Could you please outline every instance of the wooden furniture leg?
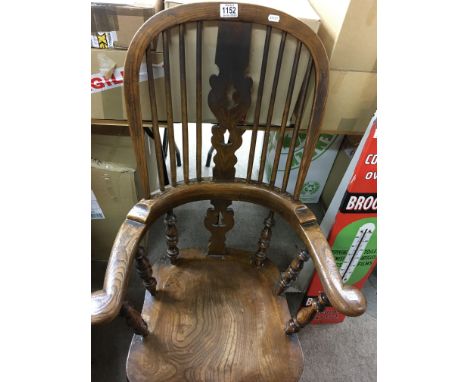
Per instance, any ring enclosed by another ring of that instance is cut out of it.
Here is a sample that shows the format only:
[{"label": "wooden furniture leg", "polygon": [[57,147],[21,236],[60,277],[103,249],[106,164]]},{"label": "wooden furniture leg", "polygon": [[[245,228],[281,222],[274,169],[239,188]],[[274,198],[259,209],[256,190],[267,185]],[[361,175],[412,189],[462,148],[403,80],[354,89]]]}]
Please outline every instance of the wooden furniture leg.
[{"label": "wooden furniture leg", "polygon": [[166,215],[164,221],[166,225],[166,230],[167,252],[167,256],[170,260],[171,264],[175,264],[177,258],[179,254],[179,250],[177,246],[178,238],[176,223],[176,217],[171,209]]},{"label": "wooden furniture leg", "polygon": [[264,227],[261,233],[260,238],[258,242],[258,249],[255,255],[254,262],[257,267],[262,267],[266,257],[266,252],[269,246],[270,241],[272,233],[272,228],[275,224],[274,217],[274,212],[270,211],[269,215],[264,221]]},{"label": "wooden furniture leg", "polygon": [[145,287],[151,294],[152,296],[156,296],[156,287],[157,283],[156,279],[152,276],[152,267],[150,262],[148,258],[145,254],[145,249],[140,246],[137,253],[136,259],[136,263],[137,271],[142,280]]},{"label": "wooden furniture leg", "polygon": [[135,309],[126,301],[123,303],[120,311],[120,315],[126,318],[126,321],[129,326],[133,328],[135,334],[145,337],[149,334],[147,323],[143,319],[140,313]]},{"label": "wooden furniture leg", "polygon": [[296,317],[292,318],[287,322],[285,330],[286,334],[290,335],[297,332],[311,321],[315,316],[319,312],[323,311],[324,307],[331,306],[325,294],[321,293],[318,297],[313,297],[311,305],[305,307],[301,307],[296,314]]},{"label": "wooden furniture leg", "polygon": [[304,264],[310,257],[306,250],[301,250],[295,259],[291,263],[285,272],[282,273],[279,281],[276,287],[275,293],[278,295],[282,294],[297,277],[299,273],[302,269]]}]

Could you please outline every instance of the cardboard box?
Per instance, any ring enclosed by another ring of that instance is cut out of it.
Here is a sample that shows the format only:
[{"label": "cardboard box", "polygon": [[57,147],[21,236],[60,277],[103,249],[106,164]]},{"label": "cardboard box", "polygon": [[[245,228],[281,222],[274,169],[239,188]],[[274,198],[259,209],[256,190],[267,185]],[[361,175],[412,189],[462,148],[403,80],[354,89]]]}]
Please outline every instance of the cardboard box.
[{"label": "cardboard box", "polygon": [[[106,119],[127,120],[123,86],[124,66],[127,53],[125,50],[107,49],[103,50],[99,49],[91,49],[91,118],[100,119]],[[156,96],[159,115],[164,116],[166,112],[164,100],[165,96],[163,64],[163,60],[162,53],[153,53],[153,73],[155,80]],[[142,111],[143,120],[151,120],[151,112],[147,80],[146,64],[144,60],[140,70],[140,96]]]},{"label": "cardboard box", "polygon": [[321,131],[332,134],[364,133],[369,121],[377,108],[377,74],[364,72],[342,71],[330,70],[329,92]]},{"label": "cardboard box", "polygon": [[[339,149],[343,136],[337,135],[321,134],[318,139],[315,152],[312,158],[312,162],[306,177],[303,188],[300,195],[300,200],[305,203],[316,203],[318,202]],[[306,133],[299,133],[297,145],[295,147],[289,179],[288,181],[287,192],[293,193],[298,174],[301,161],[303,156]],[[281,188],[284,176],[285,167],[291,142],[290,141],[292,133],[288,131],[284,139],[276,178],[275,182],[275,186]],[[265,167],[265,176],[268,182],[271,178],[271,173],[275,155],[276,146],[279,134],[273,131],[270,138]]]},{"label": "cardboard box", "polygon": [[377,72],[377,0],[309,0],[314,9],[320,16],[322,25],[318,33],[323,42],[330,60],[330,68],[334,69],[350,71]]},{"label": "cardboard box", "polygon": [[331,169],[327,180],[322,192],[321,199],[325,208],[328,208],[336,192],[346,170],[347,169],[361,138],[360,136],[345,136],[341,145],[338,153]]},{"label": "cardboard box", "polygon": [[119,0],[113,0],[111,4],[104,1],[91,3],[91,47],[101,49],[116,48],[127,49],[135,33],[147,19],[157,12],[163,9],[163,0],[141,0],[135,1],[129,0],[119,3]]},{"label": "cardboard box", "polygon": [[[321,224],[321,229],[327,237],[344,284],[351,285],[361,289],[376,265],[377,259],[377,123],[375,117],[369,125],[367,132],[356,152],[324,217]],[[312,321],[313,324],[332,323],[338,323],[344,320],[345,316],[331,307],[327,307],[324,311],[317,314]],[[324,290],[316,271],[312,276],[306,299],[303,304],[307,306],[311,301],[311,297],[316,297]]]},{"label": "cardboard box", "polygon": [[[126,51],[115,49],[92,49],[91,87],[92,97],[92,118],[125,120],[127,116],[123,93],[123,69],[126,55]],[[216,123],[217,121],[209,107],[207,101],[210,90],[209,78],[220,71],[215,62],[215,57],[217,38],[217,22],[205,22],[203,33],[202,108],[203,120],[208,123]],[[258,87],[262,57],[263,45],[266,33],[264,26],[253,26],[252,33],[251,57],[248,75],[253,79],[251,106],[244,120],[248,123],[253,123],[256,100],[256,91]],[[286,42],[283,57],[281,74],[279,78],[276,105],[272,119],[272,125],[280,125],[286,93],[283,89],[287,89],[294,56],[295,45],[289,37]],[[181,122],[181,107],[179,73],[179,39],[177,30],[172,30],[169,34],[169,43],[172,47],[170,56],[171,70],[172,100],[174,122]],[[192,23],[187,25],[185,38],[186,52],[186,69],[187,97],[189,101],[195,99],[196,81],[195,82],[196,25]],[[153,60],[159,121],[166,121],[165,89],[162,52],[154,53]],[[278,8],[296,14],[302,9],[302,19],[307,21],[312,30],[318,30],[320,23],[319,18],[307,1],[298,2],[278,2]],[[264,90],[264,94],[271,94],[277,54],[282,34],[276,30],[272,32]],[[291,120],[307,65],[307,54],[303,48],[299,62],[295,87],[292,95],[291,108],[287,121]],[[143,63],[140,78],[140,97],[142,105],[142,116],[144,120],[151,120],[151,116],[145,63]],[[260,123],[265,124],[268,111],[269,97],[264,97],[260,117]],[[196,102],[188,102],[188,114],[189,122],[196,122]],[[260,3],[272,6],[276,5],[264,1]],[[176,6],[173,1],[166,6]],[[297,4],[303,4],[301,9]]]},{"label": "cardboard box", "polygon": [[[104,163],[110,163],[126,168],[137,169],[136,161],[130,136],[103,135],[99,134],[91,134],[91,155],[94,160]],[[145,140],[148,168],[149,180],[151,192],[158,189],[158,179],[155,155],[153,147],[153,141],[147,136]],[[136,170],[135,184],[138,198],[144,195],[140,182],[140,178]]]},{"label": "cardboard box", "polygon": [[91,169],[92,205],[91,240],[92,246],[91,255],[93,260],[108,260],[115,237],[128,212],[137,201],[135,183],[135,169],[117,164],[117,163],[92,160]]},{"label": "cardboard box", "polygon": [[[315,10],[313,9],[308,0],[291,0],[287,1],[281,0],[240,0],[235,3],[247,3],[269,7],[279,10],[292,16],[297,18],[306,24],[316,33],[318,32],[320,25],[320,18]],[[166,0],[164,3],[165,10],[178,5],[191,3],[204,2],[216,2],[216,0],[207,0],[203,1],[199,0]]]},{"label": "cardboard box", "polygon": [[[123,88],[124,65],[127,52],[123,50],[109,49],[91,49],[91,117],[97,119],[110,119],[123,120],[127,119]],[[216,123],[217,121],[208,104],[208,95],[211,90],[209,79],[213,74],[217,74],[219,70],[215,63],[215,59],[217,32],[217,23],[211,22],[204,23],[203,42],[202,95],[202,114],[205,123]],[[196,102],[190,101],[196,98],[196,74],[195,70],[196,36],[196,25],[192,23],[186,26],[186,63],[187,109],[189,122],[196,122]],[[284,101],[286,97],[286,91],[281,91],[288,88],[294,56],[295,44],[288,38],[285,45],[281,74],[279,78],[275,109],[272,116],[272,125],[281,125]],[[255,109],[257,88],[259,83],[262,54],[256,54],[259,50],[263,52],[263,44],[265,37],[265,28],[257,26],[252,29],[252,41],[261,45],[251,47],[250,76],[253,82],[251,106],[245,118],[246,123],[253,123]],[[178,33],[170,32],[170,44],[173,48],[170,55],[173,116],[175,122],[181,122],[181,103],[179,73],[179,45]],[[163,63],[163,54],[156,51],[153,55],[153,72],[155,80],[156,97],[159,121],[166,121],[166,98]],[[269,60],[264,88],[264,94],[271,94],[277,54],[281,37],[280,31],[273,31],[271,37],[271,44],[269,54]],[[151,120],[151,113],[147,81],[146,64],[143,62],[140,72],[140,96],[143,120]],[[288,120],[291,120],[299,93],[301,82],[304,78],[307,65],[307,54],[303,49],[299,62]],[[266,124],[269,102],[269,97],[263,97],[259,123]]]}]

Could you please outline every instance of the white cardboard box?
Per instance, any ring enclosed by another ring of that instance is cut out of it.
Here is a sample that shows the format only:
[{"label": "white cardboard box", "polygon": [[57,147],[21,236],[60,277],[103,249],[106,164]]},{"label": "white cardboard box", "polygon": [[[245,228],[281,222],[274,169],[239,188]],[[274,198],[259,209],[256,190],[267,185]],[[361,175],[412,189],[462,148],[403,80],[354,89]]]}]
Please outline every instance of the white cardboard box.
[{"label": "white cardboard box", "polygon": [[[136,169],[136,160],[130,136],[103,135],[99,134],[91,134],[91,154],[93,159],[103,162],[108,162],[129,168]],[[153,146],[153,142],[145,133],[145,141],[148,169],[149,179],[151,191],[157,190],[159,185],[157,171],[155,154]],[[136,171],[135,181],[137,196],[142,197],[143,192],[138,171]]]},{"label": "white cardboard box", "polygon": [[92,199],[92,218],[94,213],[94,218],[91,223],[91,250],[92,259],[99,260],[108,260],[112,246],[118,231],[126,216],[129,211],[137,201],[135,182],[135,168],[126,167],[116,163],[93,160],[91,166],[91,177],[92,197],[94,194],[95,199],[94,204]]},{"label": "white cardboard box", "polygon": [[[339,149],[343,136],[341,135],[321,134],[318,139],[314,155],[300,195],[300,200],[305,203],[316,203],[318,202]],[[299,133],[298,142],[295,149],[288,184],[286,191],[293,194],[300,164],[304,151],[305,133]],[[291,133],[285,134],[279,163],[277,176],[275,182],[275,186],[281,188],[283,180],[290,142]],[[265,175],[268,182],[270,180],[273,162],[274,160],[276,143],[278,138],[278,132],[271,133],[269,144],[265,168]]]}]

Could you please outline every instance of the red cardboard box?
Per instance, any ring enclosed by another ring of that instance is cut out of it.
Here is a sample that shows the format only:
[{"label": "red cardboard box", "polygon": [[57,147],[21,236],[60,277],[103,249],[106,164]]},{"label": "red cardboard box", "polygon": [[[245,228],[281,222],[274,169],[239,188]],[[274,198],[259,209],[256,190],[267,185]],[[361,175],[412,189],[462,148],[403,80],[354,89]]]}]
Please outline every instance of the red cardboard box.
[{"label": "red cardboard box", "polygon": [[[335,216],[328,238],[330,246],[345,284],[353,285],[361,289],[376,265],[377,261],[377,121],[375,116],[368,127],[368,134],[364,135],[362,150],[356,151],[357,161],[353,160],[349,166],[356,165],[350,179],[345,176],[342,182],[349,183],[346,188],[341,184],[324,218],[322,225],[330,221]],[[345,316],[330,307],[317,314],[311,324],[334,323],[343,322]],[[323,289],[318,276],[314,271],[304,304],[306,306],[311,302],[310,298],[318,296]],[[326,227],[323,231],[328,231]]]}]

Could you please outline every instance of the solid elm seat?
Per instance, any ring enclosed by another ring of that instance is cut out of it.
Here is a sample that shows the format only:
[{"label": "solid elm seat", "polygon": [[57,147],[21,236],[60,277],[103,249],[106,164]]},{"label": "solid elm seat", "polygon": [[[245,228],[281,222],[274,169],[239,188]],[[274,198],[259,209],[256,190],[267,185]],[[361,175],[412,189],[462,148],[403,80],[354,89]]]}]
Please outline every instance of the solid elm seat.
[{"label": "solid elm seat", "polygon": [[206,257],[206,252],[195,249],[185,249],[180,252],[176,265],[160,264],[153,266],[153,274],[158,281],[157,293],[154,299],[147,291],[142,312],[150,333],[144,340],[139,336],[134,335],[127,362],[127,374],[130,381],[152,382],[161,381],[202,381],[207,382],[270,381],[297,381],[302,373],[303,365],[302,351],[296,336],[284,336],[284,324],[290,317],[286,300],[283,296],[276,296],[272,291],[279,278],[279,271],[268,259],[260,272],[250,262],[254,253],[228,249],[229,255],[222,257]]}]

